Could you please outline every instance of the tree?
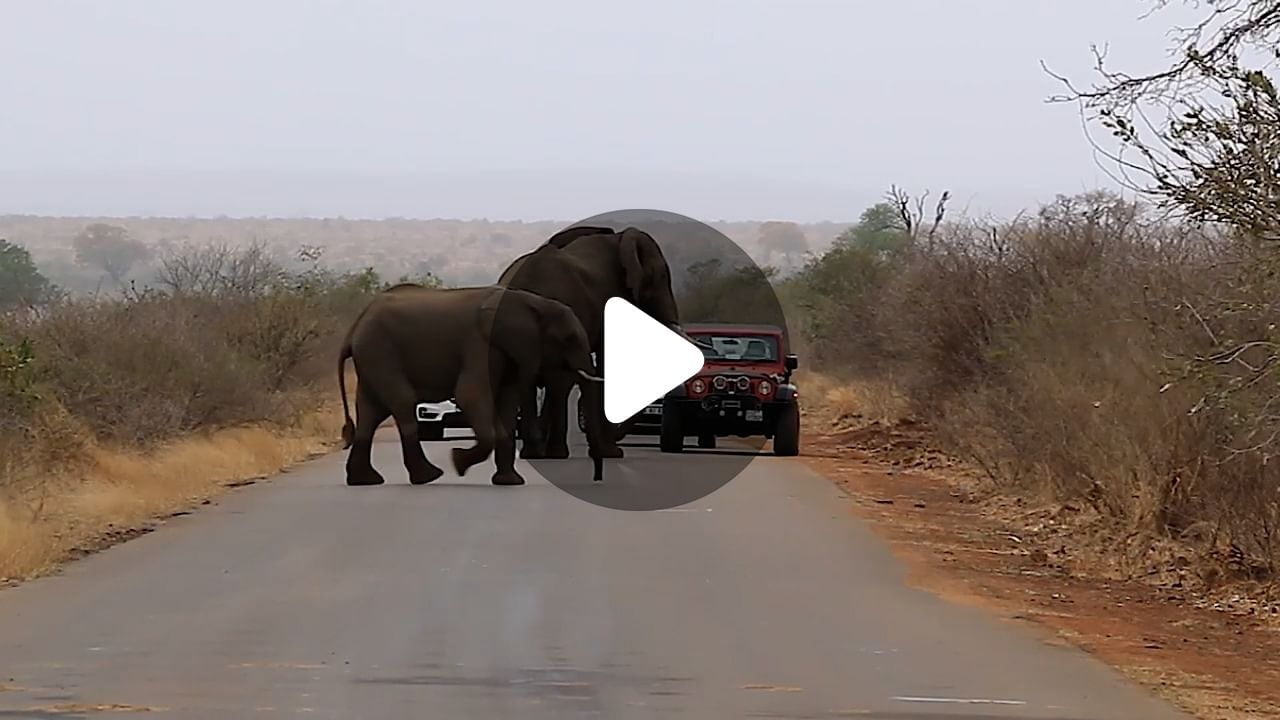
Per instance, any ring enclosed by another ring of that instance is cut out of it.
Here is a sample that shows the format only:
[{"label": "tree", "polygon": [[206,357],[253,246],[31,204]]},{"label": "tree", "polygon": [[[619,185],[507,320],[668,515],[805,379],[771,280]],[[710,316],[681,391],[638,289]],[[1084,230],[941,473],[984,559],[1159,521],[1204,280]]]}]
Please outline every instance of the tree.
[{"label": "tree", "polygon": [[94,223],[85,227],[73,240],[73,245],[77,263],[103,271],[117,284],[121,284],[135,266],[151,257],[151,250],[146,244],[131,237],[124,228],[104,223]]},{"label": "tree", "polygon": [[781,255],[789,265],[794,257],[801,255],[808,249],[808,241],[803,231],[794,222],[778,221],[768,221],[761,224],[759,230],[758,241],[762,249],[772,255]]},{"label": "tree", "polygon": [[[1183,360],[1164,389],[1181,382],[1193,385],[1199,398],[1191,413],[1216,412],[1227,428],[1233,457],[1280,456],[1280,419],[1272,409],[1280,405],[1280,254],[1280,97],[1274,79],[1263,67],[1280,58],[1280,0],[1216,0],[1197,24],[1175,32],[1175,59],[1166,69],[1137,77],[1111,69],[1102,53],[1094,51],[1100,82],[1082,91],[1060,76],[1068,92],[1051,100],[1077,102],[1084,117],[1111,131],[1119,149],[1100,153],[1117,168],[1117,179],[1127,187],[1155,197],[1160,204],[1196,222],[1225,227],[1233,241],[1208,293],[1178,303],[1191,325],[1201,329],[1209,351],[1199,352],[1176,346],[1170,354]],[[1166,7],[1170,0],[1156,0],[1156,10]]]},{"label": "tree", "polygon": [[910,239],[896,207],[888,202],[881,202],[866,208],[860,216],[858,224],[848,228],[837,237],[832,249],[842,248],[879,259],[884,259],[905,249]]},{"label": "tree", "polygon": [[[1254,240],[1280,242],[1280,98],[1273,78],[1263,69],[1248,66],[1241,57],[1249,52],[1263,59],[1280,59],[1280,0],[1217,0],[1197,25],[1174,32],[1175,60],[1162,71],[1136,76],[1111,69],[1103,53],[1095,50],[1095,69],[1102,80],[1087,90],[1078,90],[1069,79],[1057,75],[1068,91],[1050,100],[1079,103],[1083,116],[1109,130],[1120,146],[1115,150],[1099,150],[1115,167],[1114,177],[1126,187],[1154,196],[1165,207],[1179,211],[1192,220],[1223,224]],[[1155,10],[1168,6],[1170,0],[1155,0]]]},{"label": "tree", "polygon": [[718,257],[693,263],[685,269],[689,280],[677,297],[682,322],[716,322],[773,324],[785,327],[785,320],[771,281],[775,278],[776,272],[772,267],[758,267],[753,263],[727,267]]},{"label": "tree", "polygon": [[0,311],[37,305],[50,299],[54,291],[54,287],[39,271],[26,249],[19,245],[13,244],[4,239],[0,239]]}]

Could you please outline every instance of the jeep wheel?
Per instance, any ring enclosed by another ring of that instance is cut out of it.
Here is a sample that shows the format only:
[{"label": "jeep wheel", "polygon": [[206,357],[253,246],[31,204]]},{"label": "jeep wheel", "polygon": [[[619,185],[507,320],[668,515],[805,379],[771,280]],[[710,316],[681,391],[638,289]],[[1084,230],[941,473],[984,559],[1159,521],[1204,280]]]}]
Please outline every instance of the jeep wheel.
[{"label": "jeep wheel", "polygon": [[773,440],[773,446],[774,454],[780,456],[798,456],[800,427],[800,418],[797,404],[791,402],[779,412]]},{"label": "jeep wheel", "polygon": [[698,447],[704,449],[714,449],[716,446],[716,436],[709,434],[703,434],[698,436]]},{"label": "jeep wheel", "polygon": [[680,453],[683,449],[684,438],[676,412],[664,412],[661,421],[659,436],[659,442],[660,450],[665,453]]}]

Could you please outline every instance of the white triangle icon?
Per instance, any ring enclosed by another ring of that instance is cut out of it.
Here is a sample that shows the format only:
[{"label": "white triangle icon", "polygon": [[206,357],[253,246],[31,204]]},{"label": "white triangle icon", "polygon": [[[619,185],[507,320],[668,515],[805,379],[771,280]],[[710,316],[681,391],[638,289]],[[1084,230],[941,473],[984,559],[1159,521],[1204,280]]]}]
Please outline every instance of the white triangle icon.
[{"label": "white triangle icon", "polygon": [[609,423],[622,423],[665,394],[698,373],[704,367],[705,357],[699,348],[620,297],[610,297],[604,307],[604,413]]}]

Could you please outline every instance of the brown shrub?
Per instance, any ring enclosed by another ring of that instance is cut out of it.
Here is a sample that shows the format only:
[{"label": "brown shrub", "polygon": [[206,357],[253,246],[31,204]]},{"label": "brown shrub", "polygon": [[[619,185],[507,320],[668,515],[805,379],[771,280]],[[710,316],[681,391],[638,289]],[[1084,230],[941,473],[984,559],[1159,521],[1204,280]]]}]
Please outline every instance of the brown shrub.
[{"label": "brown shrub", "polygon": [[330,392],[334,353],[345,324],[378,285],[363,273],[352,278],[313,269],[305,273],[286,273],[254,246],[238,254],[216,247],[187,255],[166,255],[168,290],[133,291],[111,298],[64,299],[33,313],[0,317],[0,453],[7,459],[0,464],[0,483],[47,474],[83,455],[83,448],[96,443],[118,448],[148,448],[188,433],[251,424],[292,425],[316,404],[317,381],[325,381],[322,392]]},{"label": "brown shrub", "polygon": [[[1272,455],[1280,445],[1280,385],[1272,374],[1280,289],[1273,250],[1151,219],[1134,205],[1096,194],[1056,200],[1034,217],[987,229],[972,223],[949,227],[931,243],[913,245],[871,293],[864,286],[827,304],[858,303],[857,311],[842,313],[857,330],[834,335],[848,345],[832,347],[830,338],[810,340],[824,351],[825,368],[891,378],[906,391],[913,412],[936,422],[943,440],[983,468],[993,483],[1004,490],[1086,501],[1136,535],[1195,537],[1207,552],[1225,552],[1250,573],[1273,572],[1280,555],[1280,481]],[[877,356],[854,369],[837,365],[831,358],[863,358],[871,348]],[[1240,357],[1225,354],[1255,341]]]}]

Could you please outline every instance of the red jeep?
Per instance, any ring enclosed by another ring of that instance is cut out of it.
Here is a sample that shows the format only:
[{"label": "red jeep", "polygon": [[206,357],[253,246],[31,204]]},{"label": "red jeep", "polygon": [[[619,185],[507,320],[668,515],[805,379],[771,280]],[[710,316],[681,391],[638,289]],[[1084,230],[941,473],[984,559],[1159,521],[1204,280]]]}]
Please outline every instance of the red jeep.
[{"label": "red jeep", "polygon": [[692,338],[701,343],[706,362],[701,372],[667,394],[661,401],[660,449],[664,452],[682,452],[685,437],[694,436],[700,448],[714,448],[718,437],[762,436],[773,441],[775,455],[793,456],[798,454],[800,420],[797,389],[791,382],[791,375],[798,365],[797,356],[788,352],[781,327],[770,325],[724,324],[688,324],[683,328]]}]

